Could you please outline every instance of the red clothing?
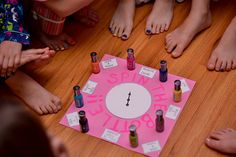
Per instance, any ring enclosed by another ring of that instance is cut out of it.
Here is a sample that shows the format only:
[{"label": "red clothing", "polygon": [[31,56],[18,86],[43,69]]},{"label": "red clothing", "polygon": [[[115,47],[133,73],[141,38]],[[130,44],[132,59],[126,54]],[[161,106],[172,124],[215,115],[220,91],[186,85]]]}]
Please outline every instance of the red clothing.
[{"label": "red clothing", "polygon": [[49,35],[59,35],[62,31],[64,26],[65,18],[59,16],[52,11],[46,6],[41,2],[46,1],[48,0],[35,0],[33,8],[33,15],[36,20],[39,20],[41,25],[42,29],[43,32]]}]

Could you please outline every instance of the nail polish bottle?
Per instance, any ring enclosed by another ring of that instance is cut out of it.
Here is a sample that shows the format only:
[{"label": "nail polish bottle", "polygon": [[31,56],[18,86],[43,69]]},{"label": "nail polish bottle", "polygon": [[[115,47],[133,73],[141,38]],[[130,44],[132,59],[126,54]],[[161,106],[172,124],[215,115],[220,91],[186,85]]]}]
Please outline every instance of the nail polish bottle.
[{"label": "nail polish bottle", "polygon": [[161,110],[157,110],[156,113],[156,131],[159,132],[163,132],[164,130],[164,124],[163,111]]},{"label": "nail polish bottle", "polygon": [[174,81],[174,85],[173,100],[176,102],[180,102],[181,100],[182,94],[181,85],[181,81],[180,80],[176,80]]},{"label": "nail polish bottle", "polygon": [[161,60],[160,63],[159,78],[160,82],[166,82],[168,78],[168,74],[167,63],[165,60]]},{"label": "nail polish bottle", "polygon": [[98,74],[100,71],[99,61],[98,61],[97,57],[97,53],[96,52],[92,52],[90,53],[92,64],[92,71],[94,74]]},{"label": "nail polish bottle", "polygon": [[131,125],[129,128],[130,131],[129,138],[130,143],[131,147],[135,148],[136,147],[138,146],[138,136],[136,130],[136,126],[135,125]]},{"label": "nail polish bottle", "polygon": [[85,133],[89,131],[89,128],[88,121],[85,114],[86,114],[85,111],[81,110],[80,112],[79,110],[79,116],[80,120],[79,121],[81,129],[81,132],[84,133]]},{"label": "nail polish bottle", "polygon": [[74,92],[74,96],[75,106],[78,108],[80,108],[84,106],[83,97],[80,91],[80,86],[77,85],[73,87]]},{"label": "nail polish bottle", "polygon": [[128,48],[130,49],[127,49],[127,55],[128,53],[127,60],[127,69],[130,70],[134,70],[135,69],[135,65],[134,50],[132,48]]}]

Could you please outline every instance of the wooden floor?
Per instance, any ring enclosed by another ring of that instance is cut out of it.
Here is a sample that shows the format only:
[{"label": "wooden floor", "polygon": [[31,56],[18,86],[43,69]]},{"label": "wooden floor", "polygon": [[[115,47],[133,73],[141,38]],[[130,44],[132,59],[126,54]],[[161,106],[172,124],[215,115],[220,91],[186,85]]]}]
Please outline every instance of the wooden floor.
[{"label": "wooden floor", "polygon": [[[58,123],[68,108],[73,99],[72,87],[76,84],[83,86],[91,74],[89,53],[92,51],[98,51],[100,59],[105,53],[124,58],[126,57],[126,49],[129,47],[135,48],[136,62],[150,67],[157,68],[161,59],[167,60],[170,73],[184,77],[196,81],[196,85],[167,142],[161,153],[161,157],[217,157],[226,156],[209,149],[204,145],[204,141],[208,134],[212,130],[230,127],[236,129],[236,70],[229,72],[211,72],[205,68],[215,42],[219,40],[231,20],[236,14],[236,2],[232,0],[221,1],[212,3],[213,22],[211,27],[197,36],[185,52],[183,56],[178,59],[173,59],[165,52],[164,43],[164,39],[167,33],[164,33],[160,35],[148,36],[144,34],[145,21],[152,7],[152,4],[137,8],[134,29],[131,38],[126,42],[112,36],[107,29],[111,18],[117,4],[117,0],[100,0],[93,3],[92,7],[97,10],[101,20],[95,28],[87,28],[80,26],[70,31],[78,41],[77,45],[66,51],[57,53],[52,62],[44,68],[35,72],[32,76],[44,86],[48,90],[61,98],[63,105],[63,109],[58,114],[43,116],[41,118],[46,127],[57,136],[63,140],[69,150],[71,157],[128,157],[132,156],[139,157],[144,156],[133,152],[88,135],[77,132],[72,129],[64,127]],[[174,18],[171,26],[169,32],[175,29],[186,17],[190,9],[190,1],[185,3],[176,5],[174,12]]]}]

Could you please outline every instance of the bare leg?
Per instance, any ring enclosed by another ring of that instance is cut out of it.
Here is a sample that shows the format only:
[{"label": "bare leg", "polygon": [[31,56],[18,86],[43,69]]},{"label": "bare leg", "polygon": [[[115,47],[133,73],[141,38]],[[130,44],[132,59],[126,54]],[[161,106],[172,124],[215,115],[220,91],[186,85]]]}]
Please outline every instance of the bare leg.
[{"label": "bare leg", "polygon": [[[90,4],[93,0],[82,0],[72,1],[62,0],[58,1],[54,0],[47,0],[49,1],[41,2],[60,17],[65,17],[69,16],[73,14],[74,17],[80,18],[79,21],[83,22],[88,25],[93,25],[97,22],[98,18],[94,11],[86,11],[86,15],[85,15],[83,10],[80,10],[83,8]],[[58,51],[60,50],[64,50],[76,44],[76,41],[71,37],[65,33],[63,32],[60,34],[55,36],[51,36],[47,34],[46,35],[43,31],[39,31],[38,29],[32,32],[37,32],[37,34],[36,34],[40,39],[43,44],[49,47],[54,50]],[[33,25],[37,26],[32,28],[39,28],[37,27],[40,23],[36,21],[34,21]],[[84,16],[88,15],[87,16],[87,17]]]},{"label": "bare leg", "polygon": [[72,0],[74,1],[62,0],[59,1],[55,0],[50,0],[43,2],[43,3],[55,13],[61,17],[66,17],[71,15],[81,9],[87,6],[92,2],[94,1],[92,0]]},{"label": "bare leg", "polygon": [[115,36],[121,37],[123,40],[127,40],[129,37],[133,27],[133,20],[135,12],[135,0],[120,0],[120,1],[116,10],[114,14],[110,23],[109,30],[110,28],[111,33]]},{"label": "bare leg", "polygon": [[209,1],[211,0],[193,0],[191,10],[188,16],[183,23],[172,32],[167,35],[166,38],[166,46],[167,52],[172,54],[172,57],[178,57],[182,55],[184,50],[190,43],[195,36],[201,31],[207,28],[211,25],[211,15],[209,7]]},{"label": "bare leg", "polygon": [[211,148],[221,152],[224,153],[236,154],[236,131],[232,129],[223,129],[225,130],[216,131],[212,132],[206,140],[205,142],[207,146]]},{"label": "bare leg", "polygon": [[29,107],[39,114],[57,113],[61,108],[61,104],[60,99],[49,92],[34,80],[22,72],[17,70],[16,74],[5,81],[8,86],[12,91],[12,92],[20,98],[27,104],[29,105]]},{"label": "bare leg", "polygon": [[226,30],[220,41],[218,45],[212,53],[212,54],[208,62],[208,66],[207,66],[209,70],[224,71],[229,71],[236,68],[236,18],[235,16]]},{"label": "bare leg", "polygon": [[152,11],[148,17],[146,25],[146,29],[145,29],[146,34],[158,34],[162,32],[167,31],[169,27],[172,20],[173,14],[174,2],[176,1],[172,0],[156,0],[153,7]]},{"label": "bare leg", "polygon": [[89,7],[84,7],[84,8],[78,11],[71,16],[77,21],[85,25],[86,26],[90,27],[94,27],[97,23],[99,20],[99,18],[95,10],[94,10]]}]

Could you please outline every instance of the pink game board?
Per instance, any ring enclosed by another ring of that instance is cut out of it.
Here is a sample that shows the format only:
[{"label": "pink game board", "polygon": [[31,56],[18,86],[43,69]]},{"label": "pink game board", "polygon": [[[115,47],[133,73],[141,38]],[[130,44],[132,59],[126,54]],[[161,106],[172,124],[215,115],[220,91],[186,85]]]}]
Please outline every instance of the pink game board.
[{"label": "pink game board", "polygon": [[[85,111],[89,122],[89,130],[88,134],[107,141],[121,146],[125,148],[152,157],[158,157],[166,142],[180,114],[190,95],[196,81],[194,81],[177,76],[168,74],[168,81],[164,83],[159,81],[159,71],[136,63],[136,69],[132,71],[127,70],[127,60],[108,55],[105,55],[100,63],[101,72],[98,74],[92,74],[80,93],[84,94],[83,95],[85,105],[81,108],[76,108],[74,102],[71,105],[65,115],[60,122],[61,124],[74,129],[80,131],[78,111],[83,110]],[[164,112],[165,128],[164,132],[160,133],[156,132],[155,127],[156,109],[162,109]],[[129,141],[129,126],[132,124],[136,125],[139,142],[139,146],[135,148],[131,148]],[[182,96],[182,101],[178,103],[173,101],[174,80],[178,79],[181,80]],[[132,91],[129,106],[126,106],[128,94]]]}]

